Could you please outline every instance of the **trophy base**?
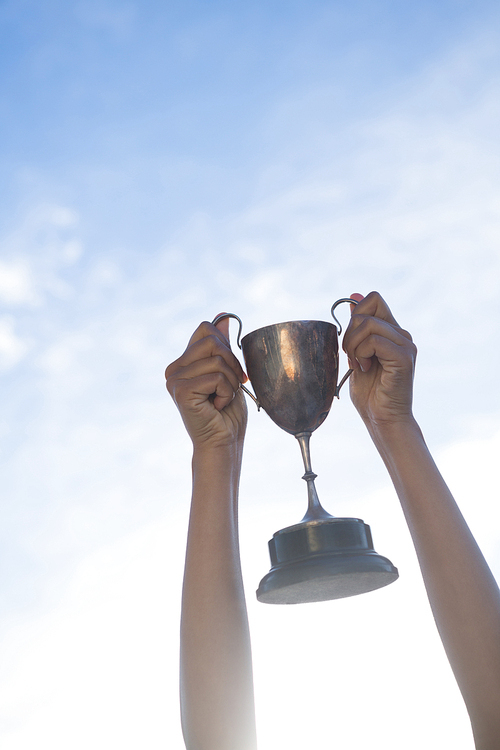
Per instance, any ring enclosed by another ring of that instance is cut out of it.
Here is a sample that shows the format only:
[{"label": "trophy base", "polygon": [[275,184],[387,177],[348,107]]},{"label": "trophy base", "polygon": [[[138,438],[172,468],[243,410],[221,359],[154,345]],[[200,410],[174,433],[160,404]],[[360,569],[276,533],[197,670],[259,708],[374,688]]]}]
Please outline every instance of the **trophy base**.
[{"label": "trophy base", "polygon": [[373,547],[370,527],[359,518],[333,518],[305,522],[277,531],[269,542],[269,548],[272,568],[260,583],[256,594],[259,601],[272,604],[292,604],[324,601],[353,596],[386,586],[398,578],[398,571],[388,559],[376,553]]}]

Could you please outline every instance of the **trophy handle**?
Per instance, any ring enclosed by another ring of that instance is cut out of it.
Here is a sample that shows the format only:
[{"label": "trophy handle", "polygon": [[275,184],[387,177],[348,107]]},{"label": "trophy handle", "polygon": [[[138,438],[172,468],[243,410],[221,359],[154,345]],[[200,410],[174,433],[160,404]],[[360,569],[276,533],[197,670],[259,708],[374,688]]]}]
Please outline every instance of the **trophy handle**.
[{"label": "trophy handle", "polygon": [[[239,327],[237,338],[237,344],[241,351],[242,348],[240,341],[242,330],[242,322],[240,318],[236,314],[230,313],[222,313],[217,315],[212,322],[214,326],[222,320],[226,318],[232,318],[238,321]],[[255,395],[248,389],[242,384],[240,384],[240,387],[255,403],[257,405],[258,411],[260,411],[261,405]]]},{"label": "trophy handle", "polygon": [[[331,309],[331,314],[334,320],[337,325],[338,335],[340,336],[342,332],[342,326],[336,317],[334,311],[339,304],[344,303],[349,303],[357,306],[358,302],[351,298],[343,298],[336,301],[333,305]],[[349,369],[343,377],[337,387],[335,391],[334,397],[339,398],[339,394],[340,390],[344,384],[349,378],[353,371],[352,369]]]}]

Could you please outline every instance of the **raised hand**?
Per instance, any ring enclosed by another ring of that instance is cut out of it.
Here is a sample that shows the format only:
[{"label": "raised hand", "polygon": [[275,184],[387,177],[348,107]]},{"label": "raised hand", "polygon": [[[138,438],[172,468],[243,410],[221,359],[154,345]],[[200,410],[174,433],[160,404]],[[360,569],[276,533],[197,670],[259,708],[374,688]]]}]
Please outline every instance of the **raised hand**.
[{"label": "raised hand", "polygon": [[179,410],[187,430],[195,447],[207,446],[216,447],[231,444],[244,438],[247,416],[245,399],[239,385],[248,379],[230,348],[228,334],[228,319],[219,322],[218,328],[207,322],[201,323],[192,336],[184,353],[167,367],[165,374],[167,387]]},{"label": "raised hand", "polygon": [[343,340],[343,347],[349,357],[350,367],[354,370],[350,379],[350,391],[352,400],[367,426],[373,426],[410,419],[412,418],[412,388],[416,354],[416,348],[409,333],[400,327],[382,297],[376,292],[372,292],[364,298],[358,294],[353,294],[352,298],[359,301],[352,311],[352,317]]},{"label": "raised hand", "polygon": [[184,353],[166,368],[167,387],[177,406],[193,443],[193,487],[182,598],[180,678],[181,717],[186,750],[255,750],[256,746],[250,639],[239,556],[238,527],[238,486],[247,414],[245,400],[239,385],[247,379],[229,344],[227,318],[215,326],[207,322],[202,323],[193,334]]},{"label": "raised hand", "polygon": [[353,369],[350,381],[351,397],[362,417],[388,469],[399,497],[416,550],[429,600],[443,644],[469,712],[477,750],[498,750],[500,733],[500,592],[486,562],[427,448],[420,430],[412,415],[412,388],[416,351],[408,332],[400,328],[386,304],[377,292],[372,292],[365,298],[357,294],[351,296],[360,302],[354,309],[343,343]]}]

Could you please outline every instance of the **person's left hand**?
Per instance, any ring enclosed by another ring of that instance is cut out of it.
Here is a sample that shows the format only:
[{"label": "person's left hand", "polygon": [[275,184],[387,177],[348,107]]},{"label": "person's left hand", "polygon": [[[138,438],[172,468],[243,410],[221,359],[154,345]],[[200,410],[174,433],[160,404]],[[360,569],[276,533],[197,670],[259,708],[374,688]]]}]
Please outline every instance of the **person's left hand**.
[{"label": "person's left hand", "polygon": [[350,391],[352,400],[367,426],[378,425],[412,419],[412,387],[416,355],[417,351],[410,334],[399,326],[387,305],[378,292],[372,292],[363,298],[361,294],[352,294],[352,298],[359,301],[357,305],[353,306],[351,319],[343,340],[343,347],[348,355],[350,366],[354,371],[350,378]]}]

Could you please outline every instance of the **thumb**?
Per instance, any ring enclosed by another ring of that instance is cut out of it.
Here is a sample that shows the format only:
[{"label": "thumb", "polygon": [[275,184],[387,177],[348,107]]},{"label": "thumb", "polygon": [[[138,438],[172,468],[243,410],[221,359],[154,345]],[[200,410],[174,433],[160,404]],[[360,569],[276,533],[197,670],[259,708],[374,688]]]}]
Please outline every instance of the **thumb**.
[{"label": "thumb", "polygon": [[[349,297],[357,302],[361,302],[364,298],[363,294],[357,293],[352,293]],[[351,305],[351,315],[355,309],[356,305]]]},{"label": "thumb", "polygon": [[[225,318],[218,322],[216,326],[219,331],[224,335],[228,342],[229,344],[229,318]],[[222,315],[226,313],[220,313],[215,317],[218,317],[218,315]]]}]

